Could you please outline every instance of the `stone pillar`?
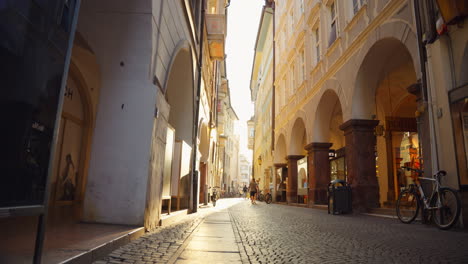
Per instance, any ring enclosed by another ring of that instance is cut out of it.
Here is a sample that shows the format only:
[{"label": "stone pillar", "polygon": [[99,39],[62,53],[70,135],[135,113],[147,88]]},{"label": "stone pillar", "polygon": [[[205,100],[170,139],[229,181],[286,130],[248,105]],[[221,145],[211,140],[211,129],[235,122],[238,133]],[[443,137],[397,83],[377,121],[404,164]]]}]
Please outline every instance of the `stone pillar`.
[{"label": "stone pillar", "polygon": [[380,206],[379,201],[379,187],[376,175],[376,167],[375,154],[376,138],[374,133],[374,129],[380,121],[377,120],[351,119],[341,125],[340,129],[344,131],[346,146],[346,159],[348,183],[351,184],[352,189],[353,209],[356,213],[365,211],[369,208],[377,208]]},{"label": "stone pillar", "polygon": [[309,189],[309,207],[314,204],[327,204],[327,191],[328,185],[330,181],[330,173],[329,150],[333,143],[321,143],[315,142],[306,146],[305,148],[308,152],[308,167],[309,177],[308,181]]},{"label": "stone pillar", "polygon": [[297,161],[305,156],[299,155],[289,155],[288,157],[287,155],[288,173],[288,177],[286,194],[288,203],[297,203],[297,188],[298,190],[297,181],[298,172],[297,165]]}]

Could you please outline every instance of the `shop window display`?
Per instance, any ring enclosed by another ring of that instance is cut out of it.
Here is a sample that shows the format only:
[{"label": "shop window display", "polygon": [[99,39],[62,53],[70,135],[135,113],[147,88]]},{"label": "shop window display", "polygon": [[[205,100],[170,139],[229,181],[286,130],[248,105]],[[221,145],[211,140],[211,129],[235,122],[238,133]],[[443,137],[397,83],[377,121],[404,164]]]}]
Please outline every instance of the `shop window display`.
[{"label": "shop window display", "polygon": [[331,149],[329,157],[330,159],[330,169],[331,171],[330,176],[330,180],[347,180],[346,175],[345,151],[345,150],[345,148],[342,148],[335,151]]},{"label": "shop window display", "polygon": [[[408,185],[413,183],[411,176],[412,171],[402,170],[401,168],[402,166],[414,168],[418,169],[422,169],[421,161],[419,154],[419,143],[418,134],[415,132],[393,132],[392,138],[394,138],[397,145],[395,149],[394,161],[396,166],[395,169],[397,185],[401,189]],[[400,139],[402,140],[395,140]]]},{"label": "shop window display", "polygon": [[298,194],[297,192],[298,198],[298,203],[303,203],[307,204],[308,198],[308,182],[307,161],[307,157],[302,159],[298,160],[298,182],[297,180],[298,188]]}]

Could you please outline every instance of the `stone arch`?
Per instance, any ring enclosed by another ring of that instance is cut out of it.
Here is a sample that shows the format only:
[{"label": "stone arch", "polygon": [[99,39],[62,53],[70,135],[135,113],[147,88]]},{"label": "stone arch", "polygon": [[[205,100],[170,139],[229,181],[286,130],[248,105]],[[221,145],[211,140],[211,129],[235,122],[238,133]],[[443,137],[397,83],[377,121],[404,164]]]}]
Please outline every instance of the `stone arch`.
[{"label": "stone arch", "polygon": [[290,141],[288,155],[306,155],[306,152],[304,148],[307,144],[307,133],[304,119],[300,117],[297,117],[291,129],[291,132],[289,133],[290,137]]},{"label": "stone arch", "polygon": [[339,130],[339,126],[343,123],[343,109],[341,101],[338,96],[335,90],[328,89],[323,92],[317,105],[317,109],[315,112],[315,118],[312,142],[333,143],[333,148],[340,148],[344,146],[344,140],[343,133]]},{"label": "stone arch", "polygon": [[[81,207],[79,202],[84,200],[86,187],[88,176],[88,171],[91,153],[91,147],[97,112],[97,106],[99,98],[99,92],[101,84],[101,77],[100,68],[96,56],[87,42],[79,32],[75,32],[77,36],[73,45],[72,55],[69,68],[66,93],[70,95],[64,99],[64,105],[62,110],[56,156],[54,163],[54,169],[53,188],[51,188],[52,205],[62,204],[61,197],[61,192],[58,179],[62,173],[67,154],[72,154],[73,162],[75,166],[76,175],[74,200],[77,201],[77,206]],[[51,215],[52,222],[61,221],[60,219],[55,219],[55,212]],[[80,108],[75,112],[69,109],[75,109]],[[68,210],[63,207],[59,210]]]},{"label": "stone arch", "polygon": [[407,83],[407,87],[414,82],[416,78],[415,66],[413,57],[405,45],[399,40],[395,38],[384,38],[375,43],[368,51],[357,72],[352,95],[351,114],[351,118],[356,119],[375,119],[378,111],[376,105],[376,96],[377,88],[382,81],[386,78],[388,73],[393,71],[402,65],[407,65],[407,68],[414,73],[411,77],[412,83]]},{"label": "stone arch", "polygon": [[85,77],[76,65],[73,59],[70,64],[70,70],[68,78],[77,84],[76,86],[80,95],[83,107],[83,132],[81,145],[82,149],[80,156],[81,161],[77,172],[81,175],[81,179],[77,183],[77,190],[78,200],[84,200],[85,191],[88,175],[88,170],[91,152],[91,147],[92,139],[96,117],[96,109],[93,104],[93,97],[90,92],[91,88]]},{"label": "stone arch", "polygon": [[[367,182],[379,189],[378,193],[369,192],[367,198],[361,201],[373,201],[366,204],[367,207],[375,207],[378,203],[393,202],[399,193],[397,170],[399,158],[404,162],[411,158],[405,152],[395,151],[406,142],[418,142],[418,134],[416,130],[417,123],[414,115],[417,109],[416,97],[408,92],[407,88],[416,83],[418,78],[417,64],[415,55],[404,41],[407,37],[400,38],[384,36],[372,44],[370,48],[365,50],[365,55],[359,65],[354,84],[349,116],[351,120],[345,122],[349,138],[353,137],[349,130],[351,124],[356,130],[367,128],[367,136],[360,139],[360,143],[347,142],[346,152],[348,169],[352,184],[359,185],[359,181]],[[351,160],[356,156],[353,151],[357,146],[352,144],[366,145],[367,153],[376,153],[376,158],[369,159],[368,164],[375,162],[378,169],[373,168],[376,165],[362,166],[359,168],[367,172],[359,172],[359,169],[353,167],[357,162]],[[417,150],[416,143],[411,143],[409,148]],[[367,175],[364,181],[358,174]],[[379,125],[374,134],[373,129],[378,123]],[[407,36],[411,36],[410,32],[403,32]],[[357,142],[357,138],[349,141]],[[399,125],[388,125],[397,123]]]},{"label": "stone arch", "polygon": [[286,152],[287,148],[285,137],[284,134],[280,134],[276,142],[276,146],[274,154],[274,163],[277,164],[283,164],[286,162],[287,150]]},{"label": "stone arch", "polygon": [[169,122],[174,128],[176,132],[176,140],[183,140],[190,144],[192,140],[193,127],[192,127],[194,116],[193,111],[194,107],[194,96],[193,63],[190,45],[183,39],[176,47],[173,53],[169,69],[167,73],[166,82],[164,86],[164,91],[166,100],[170,106]]}]

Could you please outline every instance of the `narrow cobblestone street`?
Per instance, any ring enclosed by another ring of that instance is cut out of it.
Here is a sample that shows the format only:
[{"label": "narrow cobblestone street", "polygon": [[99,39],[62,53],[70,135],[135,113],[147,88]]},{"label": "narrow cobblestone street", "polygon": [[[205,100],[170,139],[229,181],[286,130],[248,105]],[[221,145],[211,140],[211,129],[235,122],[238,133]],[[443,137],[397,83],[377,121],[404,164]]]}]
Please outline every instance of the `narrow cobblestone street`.
[{"label": "narrow cobblestone street", "polygon": [[460,230],[442,231],[433,226],[427,226],[417,222],[407,226],[394,219],[360,215],[328,215],[326,211],[273,204],[259,203],[253,206],[245,199],[225,199],[220,201],[217,207],[201,210],[199,214],[190,215],[181,221],[170,226],[161,228],[111,253],[106,259],[95,262],[95,264],[112,263],[290,263],[468,263],[468,253],[466,249],[468,242],[468,233]]}]

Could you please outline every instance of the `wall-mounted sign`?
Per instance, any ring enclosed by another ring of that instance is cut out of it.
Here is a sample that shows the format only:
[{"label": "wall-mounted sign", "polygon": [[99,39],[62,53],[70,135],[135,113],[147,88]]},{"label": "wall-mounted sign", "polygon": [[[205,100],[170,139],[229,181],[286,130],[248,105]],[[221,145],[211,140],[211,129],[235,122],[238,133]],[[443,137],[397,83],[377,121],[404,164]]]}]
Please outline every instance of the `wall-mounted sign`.
[{"label": "wall-mounted sign", "polygon": [[218,37],[215,35],[224,35],[226,26],[225,25],[225,15],[223,14],[207,14],[205,15],[206,19],[206,25],[208,37],[208,39],[212,39],[214,37]]},{"label": "wall-mounted sign", "polygon": [[410,118],[394,117],[390,117],[388,115],[385,119],[385,129],[388,131],[400,131],[417,132],[417,125],[416,118]]}]

